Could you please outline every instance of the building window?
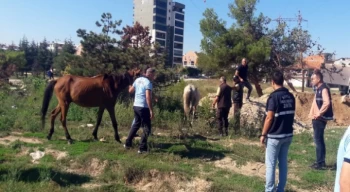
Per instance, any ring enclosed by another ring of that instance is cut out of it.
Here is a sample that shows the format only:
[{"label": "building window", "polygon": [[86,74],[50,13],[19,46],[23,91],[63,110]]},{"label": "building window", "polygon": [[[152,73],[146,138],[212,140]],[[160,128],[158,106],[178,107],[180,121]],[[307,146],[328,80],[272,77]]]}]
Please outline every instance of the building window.
[{"label": "building window", "polygon": [[174,43],[174,48],[178,49],[182,49],[183,47],[183,45],[178,43]]},{"label": "building window", "polygon": [[166,13],[167,15],[166,10],[161,9],[156,7],[155,9],[154,7],[153,13],[155,13],[157,15],[161,15],[165,17],[166,17]]},{"label": "building window", "polygon": [[155,21],[157,23],[161,23],[165,24],[166,22],[166,18],[157,16],[153,16],[153,21]]},{"label": "building window", "polygon": [[159,7],[165,8],[166,10],[167,6],[167,3],[163,1],[159,0],[155,0],[154,2],[154,6],[155,5]]},{"label": "building window", "polygon": [[184,65],[187,65],[187,61],[184,61]]},{"label": "building window", "polygon": [[180,57],[174,57],[173,60],[175,63],[182,63],[182,58]]},{"label": "building window", "polygon": [[194,61],[191,61],[191,65],[194,66]]},{"label": "building window", "polygon": [[161,46],[165,46],[165,41],[163,40],[156,39],[156,42],[160,44]]},{"label": "building window", "polygon": [[156,32],[156,38],[158,38],[165,39],[166,35],[164,34],[166,33]]},{"label": "building window", "polygon": [[182,35],[183,35],[183,29],[181,29],[175,28],[175,34]]},{"label": "building window", "polygon": [[182,36],[178,36],[176,34],[174,40],[178,42],[183,42],[183,37]]},{"label": "building window", "polygon": [[177,56],[182,56],[182,50],[174,50],[174,55]]},{"label": "building window", "polygon": [[164,31],[166,31],[166,26],[164,25],[159,24],[157,23],[158,24],[153,24],[153,29]]},{"label": "building window", "polygon": [[175,21],[175,26],[177,27],[184,28],[184,23],[179,21]]},{"label": "building window", "polygon": [[175,16],[176,19],[181,20],[183,21],[184,19],[184,15],[176,13]]}]

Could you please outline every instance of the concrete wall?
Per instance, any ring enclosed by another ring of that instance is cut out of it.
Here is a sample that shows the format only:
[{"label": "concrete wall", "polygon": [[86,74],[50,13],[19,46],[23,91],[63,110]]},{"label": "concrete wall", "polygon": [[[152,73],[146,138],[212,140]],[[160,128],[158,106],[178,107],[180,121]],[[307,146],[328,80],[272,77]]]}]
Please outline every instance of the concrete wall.
[{"label": "concrete wall", "polygon": [[134,22],[138,22],[143,26],[148,26],[150,30],[150,32],[153,28],[153,12],[154,4],[153,0],[134,0]]}]

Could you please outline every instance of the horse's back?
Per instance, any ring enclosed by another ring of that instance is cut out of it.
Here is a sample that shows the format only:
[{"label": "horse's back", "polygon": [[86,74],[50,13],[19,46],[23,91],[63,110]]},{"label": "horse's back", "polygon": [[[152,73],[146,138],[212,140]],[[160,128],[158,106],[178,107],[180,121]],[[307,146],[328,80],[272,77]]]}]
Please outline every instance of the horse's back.
[{"label": "horse's back", "polygon": [[100,106],[103,102],[103,101],[111,97],[110,88],[110,83],[103,83],[104,79],[101,75],[93,77],[86,77],[70,75],[66,75],[56,80],[57,82],[55,88],[56,94],[61,96],[65,100],[69,100],[81,106],[90,107],[96,106]]},{"label": "horse's back", "polygon": [[198,88],[192,84],[188,84],[184,89],[184,95],[183,93],[184,101],[184,102],[188,103],[190,102],[195,105],[197,105],[198,104],[200,95],[199,94]]}]

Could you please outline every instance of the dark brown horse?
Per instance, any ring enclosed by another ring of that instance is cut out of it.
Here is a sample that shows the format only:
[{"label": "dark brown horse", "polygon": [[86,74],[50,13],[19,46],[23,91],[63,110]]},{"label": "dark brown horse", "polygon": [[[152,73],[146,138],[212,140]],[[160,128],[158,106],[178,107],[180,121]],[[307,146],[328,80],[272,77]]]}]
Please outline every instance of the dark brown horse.
[{"label": "dark brown horse", "polygon": [[140,71],[136,69],[134,70],[129,70],[122,75],[111,75],[107,74],[90,77],[84,77],[69,75],[64,76],[56,80],[52,80],[47,87],[45,91],[41,110],[42,116],[42,129],[45,125],[45,118],[52,95],[54,91],[58,101],[58,105],[51,113],[51,127],[47,139],[50,140],[54,131],[54,121],[58,114],[61,113],[61,122],[64,129],[66,138],[70,144],[73,142],[67,129],[66,118],[70,103],[74,103],[82,107],[99,107],[96,126],[95,127],[92,134],[95,140],[98,140],[97,136],[98,128],[101,122],[104,110],[106,109],[109,113],[115,133],[114,137],[117,142],[121,143],[118,132],[118,127],[115,115],[115,105],[118,94],[124,89],[132,84],[135,76],[139,75]]}]

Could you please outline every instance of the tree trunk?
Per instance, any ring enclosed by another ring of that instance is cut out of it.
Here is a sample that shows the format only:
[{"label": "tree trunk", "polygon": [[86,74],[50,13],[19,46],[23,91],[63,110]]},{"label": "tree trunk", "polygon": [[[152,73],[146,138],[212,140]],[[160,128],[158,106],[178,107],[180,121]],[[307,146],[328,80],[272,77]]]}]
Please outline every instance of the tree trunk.
[{"label": "tree trunk", "polygon": [[302,73],[302,92],[304,92],[305,76],[305,71],[303,68]]},{"label": "tree trunk", "polygon": [[261,97],[263,94],[263,92],[259,82],[256,78],[252,78],[252,83],[254,84],[256,91],[258,95],[258,97]]}]

